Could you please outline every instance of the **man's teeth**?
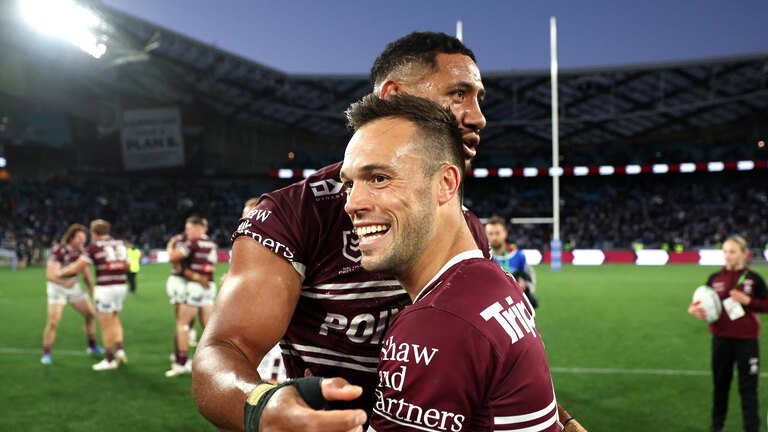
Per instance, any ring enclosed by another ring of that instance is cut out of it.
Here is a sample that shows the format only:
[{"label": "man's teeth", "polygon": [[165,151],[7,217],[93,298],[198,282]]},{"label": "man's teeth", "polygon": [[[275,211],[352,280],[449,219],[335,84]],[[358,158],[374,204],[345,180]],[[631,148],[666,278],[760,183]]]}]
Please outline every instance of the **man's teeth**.
[{"label": "man's teeth", "polygon": [[356,230],[358,236],[364,236],[388,230],[390,228],[385,225],[373,225],[369,226],[359,227]]}]

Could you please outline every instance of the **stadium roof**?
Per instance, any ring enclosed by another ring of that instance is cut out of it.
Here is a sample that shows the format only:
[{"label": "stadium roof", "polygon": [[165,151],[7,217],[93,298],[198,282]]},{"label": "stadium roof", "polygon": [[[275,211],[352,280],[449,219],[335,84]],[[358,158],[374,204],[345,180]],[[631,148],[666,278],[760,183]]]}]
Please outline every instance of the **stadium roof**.
[{"label": "stadium roof", "polygon": [[[348,105],[371,91],[371,85],[366,76],[325,76],[289,75],[100,4],[93,3],[108,25],[109,51],[98,61],[99,67],[87,72],[89,79],[163,103],[200,104],[224,118],[247,124],[302,131],[323,138],[342,139],[348,136],[342,113]],[[572,70],[561,71],[559,79],[560,121],[560,138],[563,146],[574,146],[659,140],[693,131],[705,131],[736,127],[768,118],[768,52],[756,55],[670,64]],[[482,107],[490,125],[483,133],[483,147],[523,151],[549,145],[551,133],[550,108],[550,79],[548,71],[519,72],[484,73],[487,98]],[[26,43],[9,25],[0,34],[0,47],[12,39],[17,45]]]}]

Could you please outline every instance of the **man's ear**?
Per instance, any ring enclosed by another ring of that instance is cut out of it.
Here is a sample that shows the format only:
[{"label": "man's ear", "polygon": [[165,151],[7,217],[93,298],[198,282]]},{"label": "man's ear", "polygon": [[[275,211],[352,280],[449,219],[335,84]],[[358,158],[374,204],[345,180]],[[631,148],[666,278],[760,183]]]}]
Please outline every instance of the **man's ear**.
[{"label": "man's ear", "polygon": [[451,201],[458,193],[461,182],[461,172],[457,166],[450,164],[445,164],[440,170],[437,175],[439,176],[438,191],[438,201],[439,205],[443,205]]},{"label": "man's ear", "polygon": [[398,94],[403,92],[402,85],[396,81],[392,80],[386,80],[382,86],[378,96],[381,98],[385,98],[389,96]]}]

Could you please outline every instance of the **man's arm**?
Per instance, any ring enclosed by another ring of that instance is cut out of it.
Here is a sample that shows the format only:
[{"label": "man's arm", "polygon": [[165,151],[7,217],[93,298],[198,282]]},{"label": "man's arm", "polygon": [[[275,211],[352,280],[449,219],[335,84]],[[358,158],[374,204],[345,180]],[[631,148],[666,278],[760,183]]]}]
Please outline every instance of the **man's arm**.
[{"label": "man's arm", "polygon": [[[214,311],[195,354],[193,369],[192,390],[199,411],[211,422],[225,430],[244,430],[244,405],[249,394],[262,380],[256,369],[262,359],[285,333],[299,298],[302,280],[290,263],[266,248],[252,238],[243,236],[234,241],[229,274],[214,307]],[[314,411],[301,401],[294,387],[289,386],[280,389],[269,401],[261,417],[261,431],[357,431],[366,418],[362,410]],[[359,388],[345,387],[343,380],[324,380],[323,393],[327,399],[350,400],[360,395]]]},{"label": "man's arm", "polygon": [[88,268],[90,262],[88,259],[81,255],[76,261],[68,265],[59,271],[58,277],[68,277],[75,276],[82,271]]},{"label": "man's arm", "polygon": [[90,297],[93,298],[94,292],[94,286],[92,278],[90,271],[86,268],[81,273],[83,280],[87,287]]},{"label": "man's arm", "polygon": [[48,261],[46,269],[46,276],[48,280],[59,285],[64,286],[68,288],[74,286],[75,281],[68,279],[64,279],[58,275],[61,269],[61,264],[56,261]]}]

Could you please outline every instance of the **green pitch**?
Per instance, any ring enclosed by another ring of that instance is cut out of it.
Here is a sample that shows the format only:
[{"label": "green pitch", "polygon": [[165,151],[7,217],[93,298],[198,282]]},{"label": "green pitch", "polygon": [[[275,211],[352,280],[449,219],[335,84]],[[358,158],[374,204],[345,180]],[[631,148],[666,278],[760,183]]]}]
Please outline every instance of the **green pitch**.
[{"label": "green pitch", "polygon": [[[612,265],[597,267],[567,267],[556,275],[544,266],[537,267],[540,305],[536,319],[545,341],[559,401],[591,431],[702,431],[708,427],[711,395],[711,376],[709,372],[709,335],[704,324],[687,315],[686,309],[695,286],[701,285],[715,268],[692,266],[640,267],[627,265]],[[54,364],[45,367],[39,363],[41,334],[45,319],[45,290],[43,269],[30,269],[14,272],[0,268],[0,313],[5,323],[0,328],[0,368],[3,378],[0,387],[0,430],[47,431],[148,431],[215,430],[198,414],[191,399],[189,376],[165,378],[172,346],[173,319],[164,288],[169,269],[166,265],[143,266],[137,295],[128,295],[123,315],[129,364],[116,371],[93,372],[89,366],[97,360],[86,356],[81,317],[69,307],[65,312],[53,352]],[[741,430],[740,404],[734,380],[726,430]],[[768,380],[761,378],[761,418],[765,418]],[[759,266],[754,269],[768,277],[768,267]],[[768,359],[764,344],[762,358]]]}]

